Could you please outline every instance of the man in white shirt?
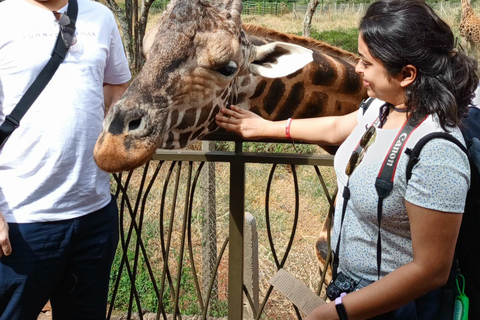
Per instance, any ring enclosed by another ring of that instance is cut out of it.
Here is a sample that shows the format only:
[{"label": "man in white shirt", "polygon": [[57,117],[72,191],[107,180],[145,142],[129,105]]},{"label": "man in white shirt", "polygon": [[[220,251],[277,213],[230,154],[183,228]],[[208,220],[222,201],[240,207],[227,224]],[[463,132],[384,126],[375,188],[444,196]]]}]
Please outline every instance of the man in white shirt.
[{"label": "man in white shirt", "polygon": [[[105,319],[109,275],[118,240],[118,219],[116,203],[110,194],[109,175],[98,168],[93,159],[93,147],[100,132],[106,110],[118,100],[126,89],[131,76],[116,22],[110,10],[97,2],[86,0],[77,0],[78,6],[75,40],[53,77],[22,119],[19,126],[0,150],[0,320],[35,320],[44,305],[50,298],[53,315],[59,319]],[[55,12],[67,13],[68,0],[7,0],[0,3],[0,58],[0,124],[10,113],[50,58],[60,27]]]}]

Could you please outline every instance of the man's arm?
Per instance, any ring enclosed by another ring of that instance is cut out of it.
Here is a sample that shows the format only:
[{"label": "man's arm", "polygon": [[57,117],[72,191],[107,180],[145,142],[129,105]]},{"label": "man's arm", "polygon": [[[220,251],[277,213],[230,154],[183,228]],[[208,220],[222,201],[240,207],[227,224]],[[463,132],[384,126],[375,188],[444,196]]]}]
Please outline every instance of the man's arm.
[{"label": "man's arm", "polygon": [[0,211],[0,257],[4,256],[3,255],[7,256],[11,254],[12,250],[11,245],[9,239],[9,228],[7,223],[2,213]]},{"label": "man's arm", "polygon": [[103,89],[104,91],[105,115],[107,113],[110,108],[111,107],[120,99],[126,90],[128,88],[129,84],[127,81],[126,83],[115,85],[104,83]]}]

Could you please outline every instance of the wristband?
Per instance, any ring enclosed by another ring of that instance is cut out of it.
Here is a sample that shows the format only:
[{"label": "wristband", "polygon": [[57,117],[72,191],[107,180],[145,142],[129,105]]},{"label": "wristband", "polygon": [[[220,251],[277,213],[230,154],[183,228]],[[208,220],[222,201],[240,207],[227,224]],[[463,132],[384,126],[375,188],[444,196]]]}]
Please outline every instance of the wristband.
[{"label": "wristband", "polygon": [[348,316],[344,306],[343,303],[343,297],[347,294],[343,292],[340,296],[335,299],[335,307],[338,314],[340,320],[348,320]]},{"label": "wristband", "polygon": [[285,130],[286,137],[288,140],[292,140],[290,133],[290,128],[292,120],[292,118],[288,118]]}]

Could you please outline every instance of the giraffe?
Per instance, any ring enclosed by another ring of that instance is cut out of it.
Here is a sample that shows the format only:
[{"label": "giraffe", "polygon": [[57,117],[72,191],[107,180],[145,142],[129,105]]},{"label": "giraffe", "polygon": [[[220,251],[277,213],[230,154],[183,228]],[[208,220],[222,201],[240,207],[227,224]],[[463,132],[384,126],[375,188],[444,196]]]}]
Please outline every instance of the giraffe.
[{"label": "giraffe", "polygon": [[[208,133],[217,129],[214,118],[222,106],[234,104],[272,120],[346,114],[355,110],[366,94],[361,77],[355,73],[355,66],[359,59],[356,55],[313,39],[285,34],[257,26],[242,24],[240,17],[242,0],[219,0],[215,3],[207,0],[173,0],[156,26],[145,36],[144,45],[145,64],[124,95],[108,113],[104,121],[104,126],[95,146],[94,157],[99,167],[108,172],[115,172],[133,169],[147,162],[158,148],[168,149],[185,147]],[[321,244],[327,240],[322,236],[317,245],[317,252],[321,262],[324,256]]]},{"label": "giraffe", "polygon": [[462,10],[461,12],[460,33],[467,51],[471,53],[478,58],[480,50],[480,19],[476,16],[472,7],[471,8],[470,0],[461,0]]},{"label": "giraffe", "polygon": [[153,41],[145,41],[146,62],[124,95],[108,113],[94,151],[94,157],[99,167],[108,172],[129,170],[147,162],[158,148],[183,148],[216,129],[214,118],[220,107],[235,104],[255,112],[269,120],[345,114],[356,109],[359,103],[366,95],[362,80],[355,72],[354,67],[358,60],[356,55],[311,39],[283,34],[257,27],[247,26],[243,30],[240,16],[242,5],[241,0],[222,0],[215,2],[204,0],[173,0],[153,31]]}]

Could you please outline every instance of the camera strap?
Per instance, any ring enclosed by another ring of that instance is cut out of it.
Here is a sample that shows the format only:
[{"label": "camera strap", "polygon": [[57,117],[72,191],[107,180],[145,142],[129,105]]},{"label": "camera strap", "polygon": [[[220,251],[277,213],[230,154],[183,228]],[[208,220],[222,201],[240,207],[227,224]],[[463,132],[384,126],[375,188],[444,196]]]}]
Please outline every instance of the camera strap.
[{"label": "camera strap", "polygon": [[[347,205],[350,198],[350,192],[349,185],[350,175],[347,179],[347,183],[344,187],[342,195],[344,200],[343,202],[341,219],[339,236],[338,237],[336,247],[333,256],[333,261],[332,274],[334,280],[337,276],[338,269],[339,263],[339,255],[341,239],[343,224],[345,216]],[[375,121],[370,125],[378,127],[381,123],[381,115],[375,119]],[[354,151],[358,154],[362,151],[362,146],[360,145],[361,139],[360,139]]]},{"label": "camera strap", "polygon": [[[62,30],[60,30],[50,59],[34,81],[30,86],[14,108],[10,114],[6,116],[4,121],[0,126],[0,147],[2,147],[14,130],[20,125],[20,121],[47,85],[53,76],[59,66],[64,60],[68,49],[65,45],[62,39]],[[75,23],[77,19],[78,9],[78,5],[77,0],[69,0],[67,15],[70,19],[70,23],[68,26],[71,30],[75,30]]]},{"label": "camera strap", "polygon": [[[406,121],[395,138],[385,158],[375,182],[375,187],[379,198],[377,208],[377,221],[378,225],[377,248],[377,273],[378,279],[380,278],[381,262],[381,224],[383,208],[383,201],[391,192],[393,188],[393,182],[398,162],[400,155],[403,151],[406,142],[412,133],[428,116],[427,116],[415,126],[411,125],[409,120]],[[335,279],[338,273],[340,244],[343,224],[346,212],[347,204],[350,198],[350,191],[348,187],[349,183],[349,178],[342,194],[345,201],[343,201],[341,221],[339,234],[333,260],[332,273],[333,279]],[[356,149],[357,153],[361,151],[360,142],[359,142]]]},{"label": "camera strap", "polygon": [[380,278],[382,254],[381,245],[381,224],[383,208],[383,201],[391,192],[393,188],[393,183],[396,170],[400,156],[403,151],[406,142],[412,132],[428,117],[426,117],[415,126],[411,125],[409,120],[406,121],[394,140],[385,158],[377,178],[376,177],[375,186],[378,195],[377,216],[378,229],[377,240],[377,277]]}]

